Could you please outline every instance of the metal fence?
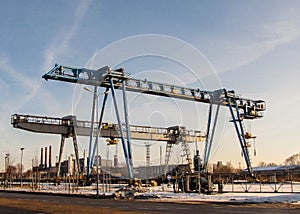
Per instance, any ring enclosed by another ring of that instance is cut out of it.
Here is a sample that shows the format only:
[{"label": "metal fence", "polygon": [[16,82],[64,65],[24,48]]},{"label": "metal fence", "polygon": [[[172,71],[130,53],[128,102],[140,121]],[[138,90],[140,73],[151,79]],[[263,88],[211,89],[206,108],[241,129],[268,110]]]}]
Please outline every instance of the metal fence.
[{"label": "metal fence", "polygon": [[293,193],[300,193],[300,172],[275,172],[273,173],[257,174],[255,180],[247,175],[243,174],[219,174],[213,176],[213,181],[215,189],[221,192],[251,192],[256,193],[261,192],[265,193],[270,192]]}]

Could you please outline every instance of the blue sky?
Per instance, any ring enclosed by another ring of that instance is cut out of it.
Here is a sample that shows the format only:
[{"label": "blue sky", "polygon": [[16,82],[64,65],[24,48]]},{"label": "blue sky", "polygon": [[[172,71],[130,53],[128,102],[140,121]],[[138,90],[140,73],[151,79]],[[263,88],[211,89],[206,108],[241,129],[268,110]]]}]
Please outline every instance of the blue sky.
[{"label": "blue sky", "polygon": [[[254,165],[261,161],[281,163],[289,156],[299,152],[299,142],[297,134],[300,127],[298,122],[300,98],[299,94],[300,40],[300,1],[295,1],[204,1],[44,1],[32,0],[26,1],[15,0],[2,2],[0,10],[0,91],[0,134],[0,170],[4,169],[4,155],[9,152],[13,158],[15,163],[19,162],[20,152],[19,147],[25,147],[24,164],[27,169],[31,164],[31,160],[38,155],[40,148],[52,144],[55,157],[58,151],[59,136],[51,136],[26,132],[12,128],[10,124],[10,115],[16,113],[55,116],[62,116],[74,113],[74,98],[80,93],[80,105],[84,105],[82,109],[90,109],[90,95],[71,84],[52,81],[45,82],[40,76],[53,67],[56,62],[73,66],[84,67],[95,53],[110,44],[124,38],[145,34],[159,34],[174,37],[186,42],[200,51],[211,63],[223,87],[234,90],[244,96],[268,101],[264,119],[251,123],[251,129],[258,137],[256,142],[257,156],[252,158]],[[158,107],[157,101],[167,109],[173,102],[152,97],[143,99],[152,107],[146,110],[153,116],[143,121],[143,106],[135,103],[129,113],[133,122],[158,124],[159,118],[163,118],[162,126],[178,122],[192,129],[200,129],[204,131],[206,121],[202,118],[197,121],[200,125],[194,125],[193,111],[183,114],[193,103],[178,102],[179,109],[162,114],[163,107]],[[180,67],[166,61],[145,59],[124,63],[124,67],[130,68],[132,74],[138,73],[138,69],[154,71],[136,74],[140,78],[151,78],[171,83],[183,81],[196,84],[180,71]],[[235,165],[243,161],[233,127],[227,119],[212,158],[212,163],[218,160],[231,161]],[[87,149],[88,139],[83,138],[79,140],[81,150]],[[81,114],[84,119],[89,119],[89,110],[75,113]],[[155,69],[166,72],[165,77],[155,73]],[[194,106],[201,112],[204,116],[206,112],[204,107]],[[115,120],[111,111],[105,119]],[[136,146],[135,151],[144,151],[144,146]],[[66,155],[73,152],[70,146],[66,151]],[[181,119],[173,119],[180,111]],[[224,114],[225,119],[229,115],[226,108]],[[143,163],[143,157],[137,158]],[[132,50],[140,47],[132,46]],[[134,98],[128,98],[134,103]]]}]

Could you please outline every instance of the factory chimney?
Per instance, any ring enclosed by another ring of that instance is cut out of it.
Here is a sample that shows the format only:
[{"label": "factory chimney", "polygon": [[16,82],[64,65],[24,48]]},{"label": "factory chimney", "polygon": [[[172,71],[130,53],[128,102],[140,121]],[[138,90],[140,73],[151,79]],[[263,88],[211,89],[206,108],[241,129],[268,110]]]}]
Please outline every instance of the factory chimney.
[{"label": "factory chimney", "polygon": [[118,167],[118,155],[114,155],[114,167]]},{"label": "factory chimney", "polygon": [[40,167],[43,168],[43,148],[41,148],[41,154]]},{"label": "factory chimney", "polygon": [[49,168],[53,167],[52,166],[52,147],[50,144],[49,149]]},{"label": "factory chimney", "polygon": [[47,158],[48,160],[47,155],[48,155],[47,152],[47,147],[45,147],[45,166],[44,167],[46,170],[47,166]]}]

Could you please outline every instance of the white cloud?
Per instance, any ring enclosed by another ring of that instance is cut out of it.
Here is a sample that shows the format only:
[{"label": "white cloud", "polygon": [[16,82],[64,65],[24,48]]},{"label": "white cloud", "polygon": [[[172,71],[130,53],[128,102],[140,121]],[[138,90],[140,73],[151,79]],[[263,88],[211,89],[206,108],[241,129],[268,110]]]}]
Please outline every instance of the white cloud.
[{"label": "white cloud", "polygon": [[255,27],[249,28],[246,32],[241,32],[240,36],[234,35],[229,39],[211,39],[214,40],[212,45],[215,47],[212,54],[214,59],[213,63],[216,68],[217,72],[224,72],[234,70],[249,64],[265,55],[282,45],[288,44],[296,40],[300,37],[300,27],[298,23],[291,21],[280,21],[276,22],[262,25],[256,25]]},{"label": "white cloud", "polygon": [[85,15],[89,7],[90,3],[90,1],[80,1],[80,3],[74,13],[74,20],[70,27],[62,32],[61,33],[57,38],[54,38],[52,43],[49,48],[45,50],[45,61],[42,67],[42,70],[46,70],[50,67],[52,67],[55,62],[55,59],[59,58],[59,56],[66,54],[70,48],[70,44],[69,46],[71,40],[78,31],[78,30],[83,18]]},{"label": "white cloud", "polygon": [[[39,89],[40,85],[39,81],[35,81],[37,80],[32,77],[29,77],[20,72],[17,72],[13,66],[7,58],[8,57],[2,56],[2,60],[0,62],[1,71],[5,73],[5,75],[10,77],[14,82],[17,82],[18,86],[21,86],[18,88],[24,88],[26,91],[26,93],[18,94],[13,95],[15,96],[7,97],[6,99],[5,106],[7,106],[10,110],[11,111],[14,109],[18,109],[31,99],[36,93]],[[10,91],[15,92],[15,88],[11,86],[7,86],[8,93],[10,93]],[[3,113],[7,114],[7,111]]]},{"label": "white cloud", "polygon": [[264,24],[263,29],[259,35],[262,39],[265,39],[264,43],[266,47],[267,48],[271,49],[276,47],[279,45],[288,43],[298,38],[300,34],[300,31],[299,26],[294,23],[286,21],[281,21],[269,25],[265,25]]}]

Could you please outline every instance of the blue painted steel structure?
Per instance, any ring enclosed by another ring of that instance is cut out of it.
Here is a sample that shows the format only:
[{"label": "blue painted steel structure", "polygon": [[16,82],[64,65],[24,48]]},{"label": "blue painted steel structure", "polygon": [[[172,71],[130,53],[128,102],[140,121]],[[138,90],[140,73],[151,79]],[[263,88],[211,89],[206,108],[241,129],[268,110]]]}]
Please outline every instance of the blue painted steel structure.
[{"label": "blue painted steel structure", "polygon": [[220,107],[220,105],[217,105],[217,108],[215,112],[214,121],[212,130],[210,130],[212,116],[213,114],[213,104],[210,104],[209,110],[207,127],[206,138],[204,153],[203,166],[204,169],[207,170],[207,167],[211,150],[212,145],[215,131],[217,123]]},{"label": "blue painted steel structure", "polygon": [[[117,103],[114,86],[111,78],[110,80],[111,88],[113,100],[115,108],[116,115],[119,127],[120,127],[120,131],[121,139],[124,155],[126,162],[127,167],[129,176],[129,178],[133,178],[133,170],[132,165],[130,162],[130,161],[129,157],[133,157],[128,153],[132,150],[128,148],[131,147],[130,142],[129,140],[129,145],[127,149],[126,146],[124,134],[122,125],[118,109]],[[126,129],[128,129],[128,124],[126,124]],[[124,107],[126,104],[127,103],[124,103]]]},{"label": "blue painted steel structure", "polygon": [[130,172],[133,177],[133,164],[132,155],[131,142],[131,138],[129,125],[128,110],[127,104],[126,89],[125,82],[123,79],[122,84],[123,99],[124,109],[125,122],[126,130],[126,135],[127,143],[128,155],[130,168],[132,171]]},{"label": "blue painted steel structure", "polygon": [[[234,124],[239,141],[242,151],[247,167],[247,169],[249,173],[252,177],[254,177],[253,170],[251,163],[248,147],[245,136],[245,131],[242,124],[242,119],[239,111],[237,103],[235,101],[235,105],[233,106],[230,105],[229,107],[232,118],[232,121]],[[228,102],[232,103],[231,102],[230,98],[228,98]],[[234,107],[236,111],[236,114],[234,114]]]},{"label": "blue painted steel structure", "polygon": [[[95,111],[95,103],[97,99],[97,92],[98,86],[94,86],[93,99],[92,105],[91,122],[90,134],[89,147],[89,153],[88,151],[89,158],[90,156],[91,157],[91,153],[92,145],[94,130],[94,123],[95,115],[94,117]],[[91,167],[88,167],[87,172],[88,176],[91,172]],[[91,162],[92,163],[90,158],[88,160],[88,166],[91,166]]]},{"label": "blue painted steel structure", "polygon": [[[42,76],[47,80],[49,79],[76,83],[104,87],[111,90],[116,113],[119,125],[122,127],[115,95],[115,89],[122,89],[123,93],[123,98],[127,138],[127,145],[125,141],[123,129],[120,130],[122,136],[121,138],[124,154],[128,169],[128,173],[131,178],[133,170],[130,137],[127,103],[126,98],[126,91],[128,91],[175,98],[210,104],[208,118],[206,141],[204,156],[204,166],[207,167],[212,145],[218,117],[220,106],[224,106],[229,107],[234,124],[247,166],[249,173],[253,176],[253,172],[249,155],[247,141],[246,143],[245,131],[242,123],[243,119],[255,119],[263,117],[262,111],[265,111],[265,101],[261,100],[254,100],[237,96],[234,91],[229,91],[225,89],[221,89],[213,91],[206,91],[198,89],[194,89],[178,86],[144,80],[135,79],[126,75],[123,68],[115,70],[113,70],[106,66],[97,70],[93,70],[84,68],[73,68],[56,64],[55,67]],[[107,97],[106,97],[101,110],[102,117]],[[213,115],[213,105],[217,106],[214,116]],[[98,128],[100,126],[103,118],[100,116]],[[214,120],[213,124],[210,123]],[[91,162],[89,166],[91,168]]]}]

